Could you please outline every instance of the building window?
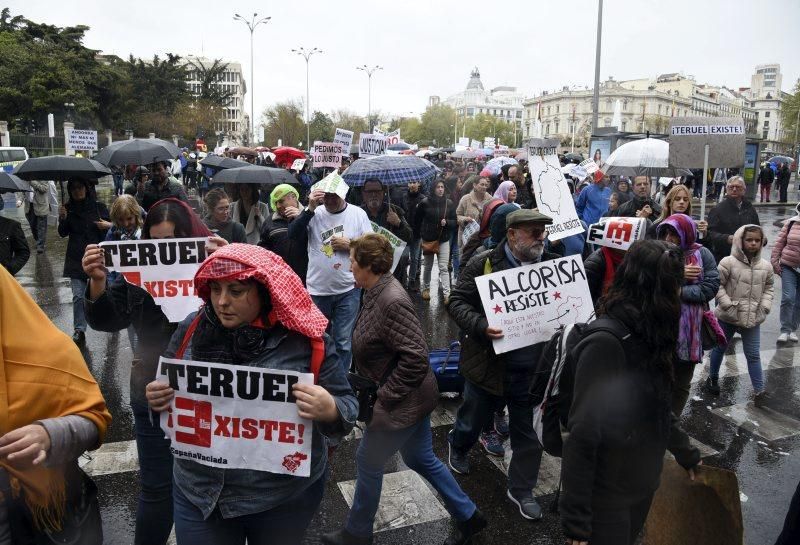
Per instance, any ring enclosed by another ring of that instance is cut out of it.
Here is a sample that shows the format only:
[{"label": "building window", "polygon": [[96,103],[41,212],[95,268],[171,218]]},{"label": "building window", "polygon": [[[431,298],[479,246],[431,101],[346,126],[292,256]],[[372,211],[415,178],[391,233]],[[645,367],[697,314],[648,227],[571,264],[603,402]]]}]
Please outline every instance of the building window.
[{"label": "building window", "polygon": [[549,114],[550,116],[550,106],[547,106],[546,112],[548,116]]},{"label": "building window", "polygon": [[556,114],[560,113],[560,106],[558,105],[556,105]]},{"label": "building window", "polygon": [[558,134],[559,128],[559,123],[557,119],[554,124],[555,129],[555,133]]},{"label": "building window", "polygon": [[622,120],[621,123],[621,128],[620,126],[621,131],[625,131],[626,129],[626,125],[627,121],[626,120]]},{"label": "building window", "polygon": [[474,115],[474,108],[468,108],[467,111],[467,115],[472,116]]},{"label": "building window", "polygon": [[625,111],[627,111],[628,105],[628,101],[626,98],[623,102],[622,106],[622,110]]},{"label": "building window", "polygon": [[767,111],[768,112],[765,112],[764,116],[765,118],[769,118],[771,112]]},{"label": "building window", "polygon": [[658,106],[658,114],[661,114],[662,112],[662,106],[660,103]]},{"label": "building window", "polygon": [[764,130],[762,134],[762,138],[765,140],[768,139],[768,130]]},{"label": "building window", "polygon": [[550,123],[547,123],[546,126],[545,134],[548,135],[550,134]]}]

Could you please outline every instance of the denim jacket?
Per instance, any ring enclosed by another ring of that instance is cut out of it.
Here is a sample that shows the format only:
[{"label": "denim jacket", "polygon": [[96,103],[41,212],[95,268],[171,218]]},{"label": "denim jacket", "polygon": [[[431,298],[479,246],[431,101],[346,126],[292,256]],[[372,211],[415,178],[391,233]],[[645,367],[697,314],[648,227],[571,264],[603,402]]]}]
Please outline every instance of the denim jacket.
[{"label": "denim jacket", "polygon": [[[208,518],[217,507],[224,519],[262,512],[276,507],[300,494],[320,478],[324,478],[327,462],[327,437],[340,438],[348,434],[354,425],[358,411],[358,404],[337,357],[334,342],[325,334],[325,358],[319,373],[318,384],[326,388],[333,397],[340,416],[338,421],[331,423],[313,423],[311,467],[309,478],[253,470],[217,468],[200,464],[192,460],[174,459],[174,482],[189,501]],[[249,366],[304,372],[308,372],[311,359],[311,344],[307,337],[278,325],[269,330],[264,352]],[[191,313],[179,326],[172,338],[164,356],[174,357],[196,313]],[[184,354],[184,359],[191,359],[191,342]]]}]

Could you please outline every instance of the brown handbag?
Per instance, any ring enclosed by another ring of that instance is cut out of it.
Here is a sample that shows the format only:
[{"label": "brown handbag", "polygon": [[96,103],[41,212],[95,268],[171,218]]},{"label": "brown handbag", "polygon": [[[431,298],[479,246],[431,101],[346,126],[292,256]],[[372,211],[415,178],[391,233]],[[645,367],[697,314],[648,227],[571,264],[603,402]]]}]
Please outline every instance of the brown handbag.
[{"label": "brown handbag", "polygon": [[[432,241],[422,241],[421,246],[423,255],[438,255],[439,251],[440,243],[439,239],[441,235],[443,227],[440,225],[439,233],[436,239]],[[445,198],[445,203],[444,212],[442,218],[443,221],[446,217],[447,205],[447,201]]]}]

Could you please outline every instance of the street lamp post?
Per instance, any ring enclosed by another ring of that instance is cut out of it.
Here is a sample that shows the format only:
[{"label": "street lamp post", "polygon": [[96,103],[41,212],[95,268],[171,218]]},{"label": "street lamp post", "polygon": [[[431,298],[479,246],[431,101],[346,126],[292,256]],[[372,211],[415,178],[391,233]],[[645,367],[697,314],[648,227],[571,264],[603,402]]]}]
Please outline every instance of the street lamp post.
[{"label": "street lamp post", "polygon": [[306,114],[307,136],[307,146],[309,151],[311,150],[310,143],[310,110],[309,87],[309,60],[312,55],[316,53],[322,53],[323,51],[315,47],[311,50],[307,50],[302,47],[298,49],[292,49],[291,51],[303,57],[306,62],[306,80],[307,85],[306,102]]},{"label": "street lamp post", "polygon": [[243,21],[250,30],[251,60],[251,86],[250,90],[251,98],[251,115],[248,129],[249,133],[249,138],[255,139],[254,130],[254,120],[255,116],[254,107],[254,54],[253,39],[254,31],[258,25],[263,23],[265,24],[271,20],[271,17],[264,17],[260,19],[256,19],[258,14],[254,12],[250,21],[238,14],[234,14],[234,21]]},{"label": "street lamp post", "polygon": [[364,71],[368,76],[368,114],[367,118],[368,124],[368,130],[372,133],[371,120],[371,78],[374,73],[379,70],[383,70],[383,66],[376,65],[370,68],[366,64],[356,67],[357,71],[358,70]]},{"label": "street lamp post", "polygon": [[598,124],[599,94],[600,61],[601,59],[602,25],[603,0],[598,0],[598,15],[597,26],[596,47],[595,70],[594,79],[593,102],[592,122],[591,129],[591,134],[595,134]]}]

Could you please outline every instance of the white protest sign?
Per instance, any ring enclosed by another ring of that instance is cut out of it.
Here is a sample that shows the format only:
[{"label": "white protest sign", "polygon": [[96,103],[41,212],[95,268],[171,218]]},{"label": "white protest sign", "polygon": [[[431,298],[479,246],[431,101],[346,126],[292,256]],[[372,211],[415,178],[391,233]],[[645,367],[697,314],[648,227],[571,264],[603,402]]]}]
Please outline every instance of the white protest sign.
[{"label": "white protest sign", "polygon": [[470,143],[470,147],[474,149],[474,150],[481,149],[481,145],[480,141],[476,140],[471,140]]},{"label": "white protest sign", "polygon": [[65,149],[74,151],[89,150],[98,150],[97,131],[87,130],[65,129]]},{"label": "white protest sign", "polygon": [[399,128],[386,134],[385,133],[387,145],[391,145],[396,144],[401,142],[400,130]]},{"label": "white protest sign", "polygon": [[494,157],[509,156],[510,156],[510,151],[508,148],[502,149],[504,148],[496,148],[494,151]]},{"label": "white protest sign", "polygon": [[528,147],[528,161],[534,193],[539,211],[553,219],[553,224],[547,226],[548,237],[552,242],[584,231],[576,210],[567,182],[562,173],[560,163],[556,151],[560,142],[556,139],[545,140],[539,139],[530,139]]},{"label": "white protest sign", "polygon": [[746,141],[743,117],[724,118],[718,117],[674,117],[670,119],[669,154],[669,165],[678,168],[704,168],[705,145],[709,145],[708,168],[735,168],[744,166],[745,145]]},{"label": "white protest sign", "polygon": [[315,184],[310,188],[310,192],[317,190],[321,190],[325,193],[334,193],[343,199],[345,198],[348,192],[349,188],[344,179],[339,175],[337,171],[333,171],[324,178]]},{"label": "white protest sign", "polygon": [[499,354],[547,341],[559,327],[572,323],[588,321],[594,310],[583,264],[579,256],[570,256],[563,258],[510,269],[477,277],[476,282],[489,326],[503,330],[504,337],[493,341],[494,351]]},{"label": "white protest sign", "polygon": [[313,422],[299,416],[292,388],[295,383],[313,385],[314,374],[245,366],[161,358],[159,362],[156,379],[169,384],[176,391],[169,411],[162,412],[160,418],[161,427],[171,442],[170,449],[175,458],[192,460],[203,465],[232,469],[245,469],[306,477],[310,475]]},{"label": "white protest sign", "polygon": [[291,166],[291,170],[295,170],[295,171],[299,172],[305,167],[306,163],[306,159],[295,159]]},{"label": "white protest sign", "polygon": [[483,147],[486,148],[494,148],[495,146],[495,138],[491,137],[485,137],[484,140]]},{"label": "white protest sign", "polygon": [[343,150],[342,145],[337,143],[319,142],[314,142],[312,149],[312,159],[315,167],[326,167],[337,168],[341,165],[341,161]]},{"label": "white protest sign", "polygon": [[363,158],[385,154],[387,144],[385,136],[381,135],[375,135],[367,133],[360,133],[359,146],[359,157]]},{"label": "white protest sign", "polygon": [[470,139],[467,137],[460,137],[458,140],[458,144],[459,146],[463,146],[465,148],[470,146]]},{"label": "white protest sign", "polygon": [[196,272],[206,257],[207,238],[185,238],[177,239],[118,241],[107,241],[99,243],[105,254],[105,265],[108,270],[121,273],[128,283],[138,286],[147,291],[171,322],[180,322],[201,306],[202,300],[195,295],[194,278]]},{"label": "white protest sign", "polygon": [[386,229],[374,222],[370,222],[374,232],[384,236],[389,242],[393,249],[393,261],[390,273],[391,271],[393,274],[397,266],[407,245],[407,243]]},{"label": "white protest sign", "polygon": [[339,128],[336,128],[335,133],[333,140],[334,143],[342,144],[343,155],[349,155],[351,148],[354,132]]},{"label": "white protest sign", "polygon": [[371,134],[382,136],[386,136],[386,133],[376,126],[376,127],[373,128],[373,133]]},{"label": "white protest sign", "polygon": [[600,166],[591,158],[589,158],[579,163],[578,167],[582,167],[587,174],[593,174],[599,170],[600,170]]},{"label": "white protest sign", "polygon": [[589,226],[587,244],[593,244],[627,251],[634,242],[645,239],[647,227],[647,220],[643,218],[621,217],[602,217],[599,222]]}]

